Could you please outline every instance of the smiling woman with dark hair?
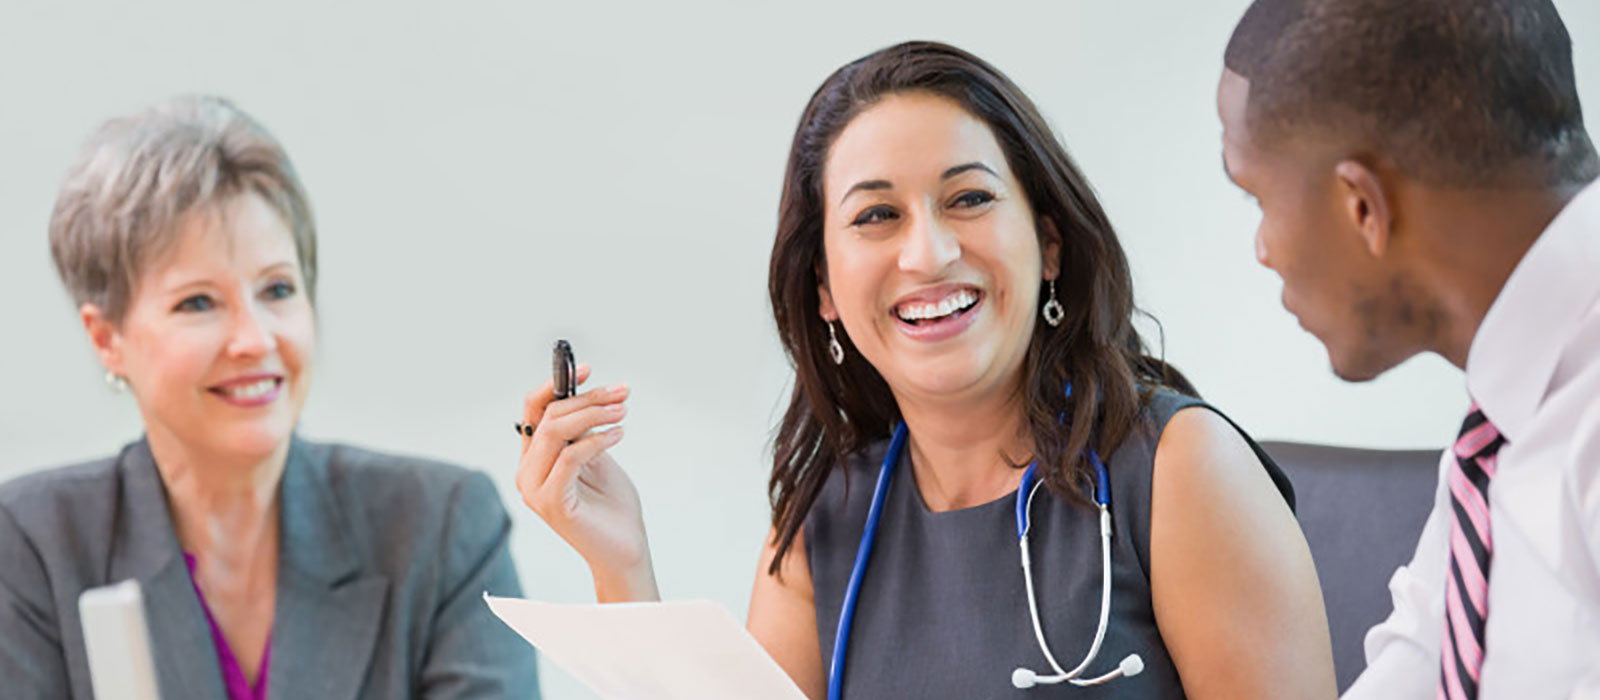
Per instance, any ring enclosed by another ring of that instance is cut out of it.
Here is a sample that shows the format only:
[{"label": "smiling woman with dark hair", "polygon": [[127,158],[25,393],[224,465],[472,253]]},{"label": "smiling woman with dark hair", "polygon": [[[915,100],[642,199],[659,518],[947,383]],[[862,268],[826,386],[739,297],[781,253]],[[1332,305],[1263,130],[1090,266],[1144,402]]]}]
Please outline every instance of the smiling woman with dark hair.
[{"label": "smiling woman with dark hair", "polygon": [[[789,155],[768,286],[778,331],[796,371],[795,389],[777,435],[771,479],[772,526],[751,599],[748,629],[811,698],[1148,697],[1239,698],[1330,697],[1335,689],[1327,627],[1312,559],[1292,515],[1292,490],[1277,468],[1244,433],[1203,402],[1177,371],[1149,355],[1135,329],[1131,276],[1118,239],[1088,184],[1028,98],[994,67],[950,45],[915,41],[879,51],[835,71],[814,94],[800,120]],[[539,426],[525,444],[518,484],[526,502],[588,560],[601,600],[648,600],[658,596],[635,492],[606,450],[620,440],[619,428],[590,432],[621,418],[626,390],[605,388],[554,402],[548,386],[529,396],[525,419]]]}]

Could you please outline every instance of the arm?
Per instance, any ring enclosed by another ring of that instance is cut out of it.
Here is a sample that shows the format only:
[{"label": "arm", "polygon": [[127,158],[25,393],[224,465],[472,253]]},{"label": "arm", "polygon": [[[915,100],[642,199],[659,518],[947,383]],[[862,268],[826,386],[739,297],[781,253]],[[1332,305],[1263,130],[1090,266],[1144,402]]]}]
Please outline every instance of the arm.
[{"label": "arm", "polygon": [[20,700],[39,700],[68,697],[70,690],[56,616],[42,562],[29,539],[21,530],[4,505],[0,505],[0,679],[4,679],[5,697]]},{"label": "arm", "polygon": [[[1591,400],[1579,420],[1569,465],[1571,482],[1580,511],[1579,518],[1586,541],[1590,564],[1600,575],[1600,401]],[[1581,678],[1571,696],[1571,700],[1600,700],[1600,660],[1593,660],[1588,675]],[[1588,386],[1600,385],[1599,377]],[[1600,374],[1600,367],[1592,371]]]},{"label": "arm", "polygon": [[532,648],[494,616],[481,597],[485,592],[501,596],[520,596],[520,585],[507,548],[510,522],[490,480],[478,473],[457,485],[447,512],[447,527],[440,554],[445,588],[430,627],[427,652],[416,681],[422,697],[432,699],[538,697],[538,686],[535,657]]},{"label": "arm", "polygon": [[1330,638],[1318,580],[1306,542],[1293,515],[1250,448],[1232,426],[1211,410],[1190,408],[1174,415],[1165,430],[1156,451],[1151,510],[1151,586],[1156,620],[1189,698],[1332,698],[1336,693]]},{"label": "arm", "polygon": [[[524,421],[537,424],[533,435],[525,439],[516,483],[525,503],[587,560],[594,579],[599,602],[650,601],[659,599],[638,496],[623,470],[605,452],[622,438],[620,428],[599,429],[622,418],[626,390],[597,389],[556,402],[549,382],[525,398]],[[778,577],[766,574],[777,549],[769,534],[752,594],[748,631],[811,698],[822,698],[825,692],[809,570],[803,539],[796,539]],[[578,367],[579,382],[588,379],[589,367]]]},{"label": "arm", "polygon": [[818,700],[826,696],[826,675],[821,657],[812,582],[802,530],[788,551],[778,575],[769,574],[770,566],[776,554],[776,531],[772,530],[765,541],[752,593],[747,625],[748,631],[810,699]]},{"label": "arm", "polygon": [[1444,629],[1443,612],[1444,573],[1447,565],[1450,502],[1445,478],[1452,452],[1446,449],[1442,455],[1435,504],[1422,530],[1414,556],[1408,564],[1396,570],[1388,583],[1394,605],[1390,616],[1370,630],[1365,639],[1366,668],[1343,696],[1347,700],[1405,698],[1433,698],[1438,684],[1440,644]]}]

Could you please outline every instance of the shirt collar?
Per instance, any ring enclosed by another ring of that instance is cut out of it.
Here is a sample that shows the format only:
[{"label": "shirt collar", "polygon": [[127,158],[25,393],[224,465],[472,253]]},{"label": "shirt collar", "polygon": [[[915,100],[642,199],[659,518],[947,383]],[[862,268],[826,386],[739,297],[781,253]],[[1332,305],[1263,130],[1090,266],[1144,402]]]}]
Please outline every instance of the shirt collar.
[{"label": "shirt collar", "polygon": [[1558,213],[1520,261],[1487,312],[1470,346],[1466,369],[1468,389],[1489,420],[1513,443],[1528,425],[1542,401],[1566,343],[1579,326],[1583,315],[1600,295],[1600,180],[1585,187]]}]

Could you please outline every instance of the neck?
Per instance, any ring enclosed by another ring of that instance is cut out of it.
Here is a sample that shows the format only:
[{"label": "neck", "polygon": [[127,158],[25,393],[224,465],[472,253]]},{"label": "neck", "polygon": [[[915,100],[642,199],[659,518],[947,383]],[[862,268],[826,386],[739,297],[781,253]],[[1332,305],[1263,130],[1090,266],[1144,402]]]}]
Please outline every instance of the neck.
[{"label": "neck", "polygon": [[922,398],[896,394],[896,400],[908,430],[913,471],[924,501],[931,510],[940,511],[964,508],[989,502],[1015,489],[1023,472],[1011,465],[1031,459],[1032,445],[1021,389],[1014,387],[985,394],[955,398]]},{"label": "neck", "polygon": [[192,448],[165,431],[150,429],[148,435],[151,449],[168,496],[169,506],[180,545],[184,550],[207,562],[247,567],[265,557],[275,557],[278,531],[278,488],[285,465],[290,441],[286,440],[268,455],[253,457],[219,455]]},{"label": "neck", "polygon": [[1417,217],[1418,230],[1439,232],[1431,243],[1422,274],[1436,291],[1444,313],[1444,322],[1430,349],[1464,371],[1472,343],[1484,318],[1516,267],[1552,220],[1580,189],[1581,185],[1558,188],[1533,188],[1521,190],[1421,190],[1417,198],[1431,200],[1411,209],[1435,214]]}]

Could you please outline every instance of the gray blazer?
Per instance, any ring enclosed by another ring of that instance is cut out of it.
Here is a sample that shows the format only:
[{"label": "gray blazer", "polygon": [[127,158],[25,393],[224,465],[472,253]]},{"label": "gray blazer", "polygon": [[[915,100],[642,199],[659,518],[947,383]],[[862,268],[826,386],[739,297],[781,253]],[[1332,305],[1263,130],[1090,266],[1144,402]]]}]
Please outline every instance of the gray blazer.
[{"label": "gray blazer", "polygon": [[[533,649],[489,612],[481,594],[518,595],[521,589],[507,549],[510,522],[491,481],[481,474],[434,462],[383,455],[345,446],[317,444],[294,439],[281,484],[281,549],[267,688],[270,700],[377,698],[536,698],[538,693]],[[76,601],[83,590],[132,578],[141,584],[164,699],[226,698],[211,635],[177,542],[164,487],[146,441],[127,445],[117,457],[33,474],[0,485],[0,695],[15,700],[93,697]]]}]

